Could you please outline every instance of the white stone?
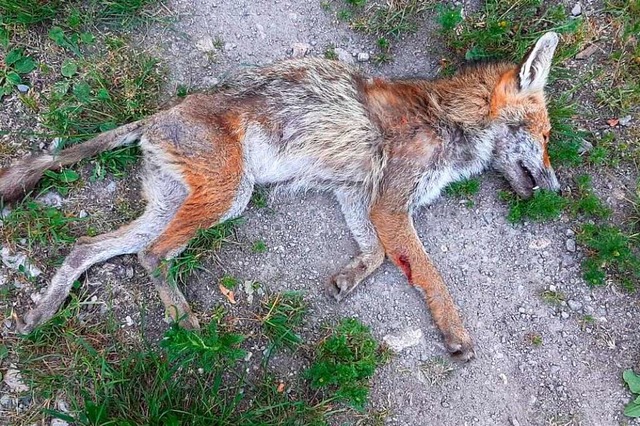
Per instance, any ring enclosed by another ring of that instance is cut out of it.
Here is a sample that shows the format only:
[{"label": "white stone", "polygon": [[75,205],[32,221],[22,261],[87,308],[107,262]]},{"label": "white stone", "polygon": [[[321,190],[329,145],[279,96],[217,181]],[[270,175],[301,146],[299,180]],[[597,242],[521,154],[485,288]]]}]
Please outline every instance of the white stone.
[{"label": "white stone", "polygon": [[10,391],[18,393],[25,392],[29,390],[29,388],[23,381],[20,371],[16,369],[9,368],[6,372],[3,379],[6,385],[9,387]]},{"label": "white stone", "polygon": [[63,201],[61,196],[55,192],[51,191],[37,197],[36,201],[45,206],[50,207],[54,207],[58,208],[62,206]]},{"label": "white stone", "polygon": [[529,249],[539,250],[543,249],[547,247],[551,244],[551,240],[547,238],[541,238],[533,240],[532,240],[529,245]]},{"label": "white stone", "polygon": [[4,247],[0,252],[0,257],[5,266],[18,271],[22,270],[25,274],[31,277],[36,277],[43,273],[38,267],[34,265],[30,262],[25,254],[19,253],[13,255],[8,247]]},{"label": "white stone", "polygon": [[411,347],[415,346],[419,344],[424,341],[424,336],[422,330],[418,329],[408,329],[396,335],[389,334],[384,336],[383,340],[390,348],[396,352],[400,352],[405,349]]},{"label": "white stone", "polygon": [[573,7],[571,11],[572,16],[578,16],[582,14],[581,4],[578,1]]},{"label": "white stone", "polygon": [[370,57],[369,53],[363,52],[361,52],[357,54],[357,60],[360,62],[364,62],[369,61]]},{"label": "white stone", "polygon": [[201,51],[207,53],[212,52],[216,50],[213,39],[209,36],[208,36],[201,39],[196,42],[196,48]]}]

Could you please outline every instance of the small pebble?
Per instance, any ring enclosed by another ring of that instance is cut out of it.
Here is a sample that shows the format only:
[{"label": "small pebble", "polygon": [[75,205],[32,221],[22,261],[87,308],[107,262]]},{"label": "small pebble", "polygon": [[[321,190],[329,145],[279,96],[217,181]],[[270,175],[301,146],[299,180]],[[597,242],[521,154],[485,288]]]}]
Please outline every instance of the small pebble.
[{"label": "small pebble", "polygon": [[562,311],[561,316],[563,319],[567,319],[569,318],[569,314],[567,312],[563,312]]},{"label": "small pebble", "polygon": [[632,116],[630,114],[619,119],[619,124],[622,126],[628,126],[632,120]]},{"label": "small pebble", "polygon": [[354,64],[354,59],[352,55],[344,49],[340,48],[335,48],[334,51],[335,52],[337,56],[339,61],[349,64]]},{"label": "small pebble", "polygon": [[576,241],[573,239],[568,239],[566,242],[566,247],[567,251],[572,252],[572,253],[576,251]]},{"label": "small pebble", "polygon": [[567,305],[568,303],[569,308],[573,310],[574,311],[579,311],[583,307],[582,303],[579,302],[574,300],[568,300]]},{"label": "small pebble", "polygon": [[27,93],[29,90],[29,86],[28,86],[24,84],[19,84],[16,86],[19,92],[20,91],[22,93]]},{"label": "small pebble", "polygon": [[361,52],[357,54],[357,58],[358,62],[364,62],[369,61],[370,57],[371,56],[367,53],[365,52]]},{"label": "small pebble", "polygon": [[581,5],[580,3],[576,3],[572,9],[571,12],[572,16],[580,16],[582,13]]}]

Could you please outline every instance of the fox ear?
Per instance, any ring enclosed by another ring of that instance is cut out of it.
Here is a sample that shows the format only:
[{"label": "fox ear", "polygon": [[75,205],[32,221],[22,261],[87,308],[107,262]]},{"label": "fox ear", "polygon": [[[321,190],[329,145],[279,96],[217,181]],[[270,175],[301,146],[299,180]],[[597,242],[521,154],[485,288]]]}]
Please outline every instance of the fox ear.
[{"label": "fox ear", "polygon": [[544,88],[551,66],[554,52],[558,43],[558,35],[554,32],[547,32],[537,42],[520,68],[519,75],[520,91],[538,91]]}]

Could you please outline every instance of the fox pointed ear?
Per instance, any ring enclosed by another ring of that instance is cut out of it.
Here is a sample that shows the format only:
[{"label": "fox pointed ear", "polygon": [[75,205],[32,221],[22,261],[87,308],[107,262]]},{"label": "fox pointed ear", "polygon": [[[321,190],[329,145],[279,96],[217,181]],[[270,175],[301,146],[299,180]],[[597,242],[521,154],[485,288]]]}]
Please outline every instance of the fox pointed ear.
[{"label": "fox pointed ear", "polygon": [[520,91],[538,91],[543,89],[546,83],[552,63],[552,58],[559,40],[558,35],[554,32],[547,32],[538,40],[519,70]]}]

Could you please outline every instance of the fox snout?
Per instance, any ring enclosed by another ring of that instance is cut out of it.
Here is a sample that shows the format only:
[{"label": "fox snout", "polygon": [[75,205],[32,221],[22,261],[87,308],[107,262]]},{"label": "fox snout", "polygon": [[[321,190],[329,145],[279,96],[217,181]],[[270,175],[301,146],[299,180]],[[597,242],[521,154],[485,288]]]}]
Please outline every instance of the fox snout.
[{"label": "fox snout", "polygon": [[515,192],[521,197],[526,199],[532,197],[535,191],[540,189],[553,191],[556,192],[560,190],[560,186],[554,170],[550,165],[546,165],[541,161],[533,161],[525,159],[513,162],[506,167],[498,164],[498,168],[509,182]]},{"label": "fox snout", "polygon": [[544,165],[528,166],[524,162],[520,161],[518,165],[521,169],[521,173],[523,177],[522,181],[518,183],[511,182],[514,189],[522,198],[530,198],[536,190],[541,189],[557,192],[560,190],[560,185],[555,173],[555,172],[551,166],[545,167]]}]

